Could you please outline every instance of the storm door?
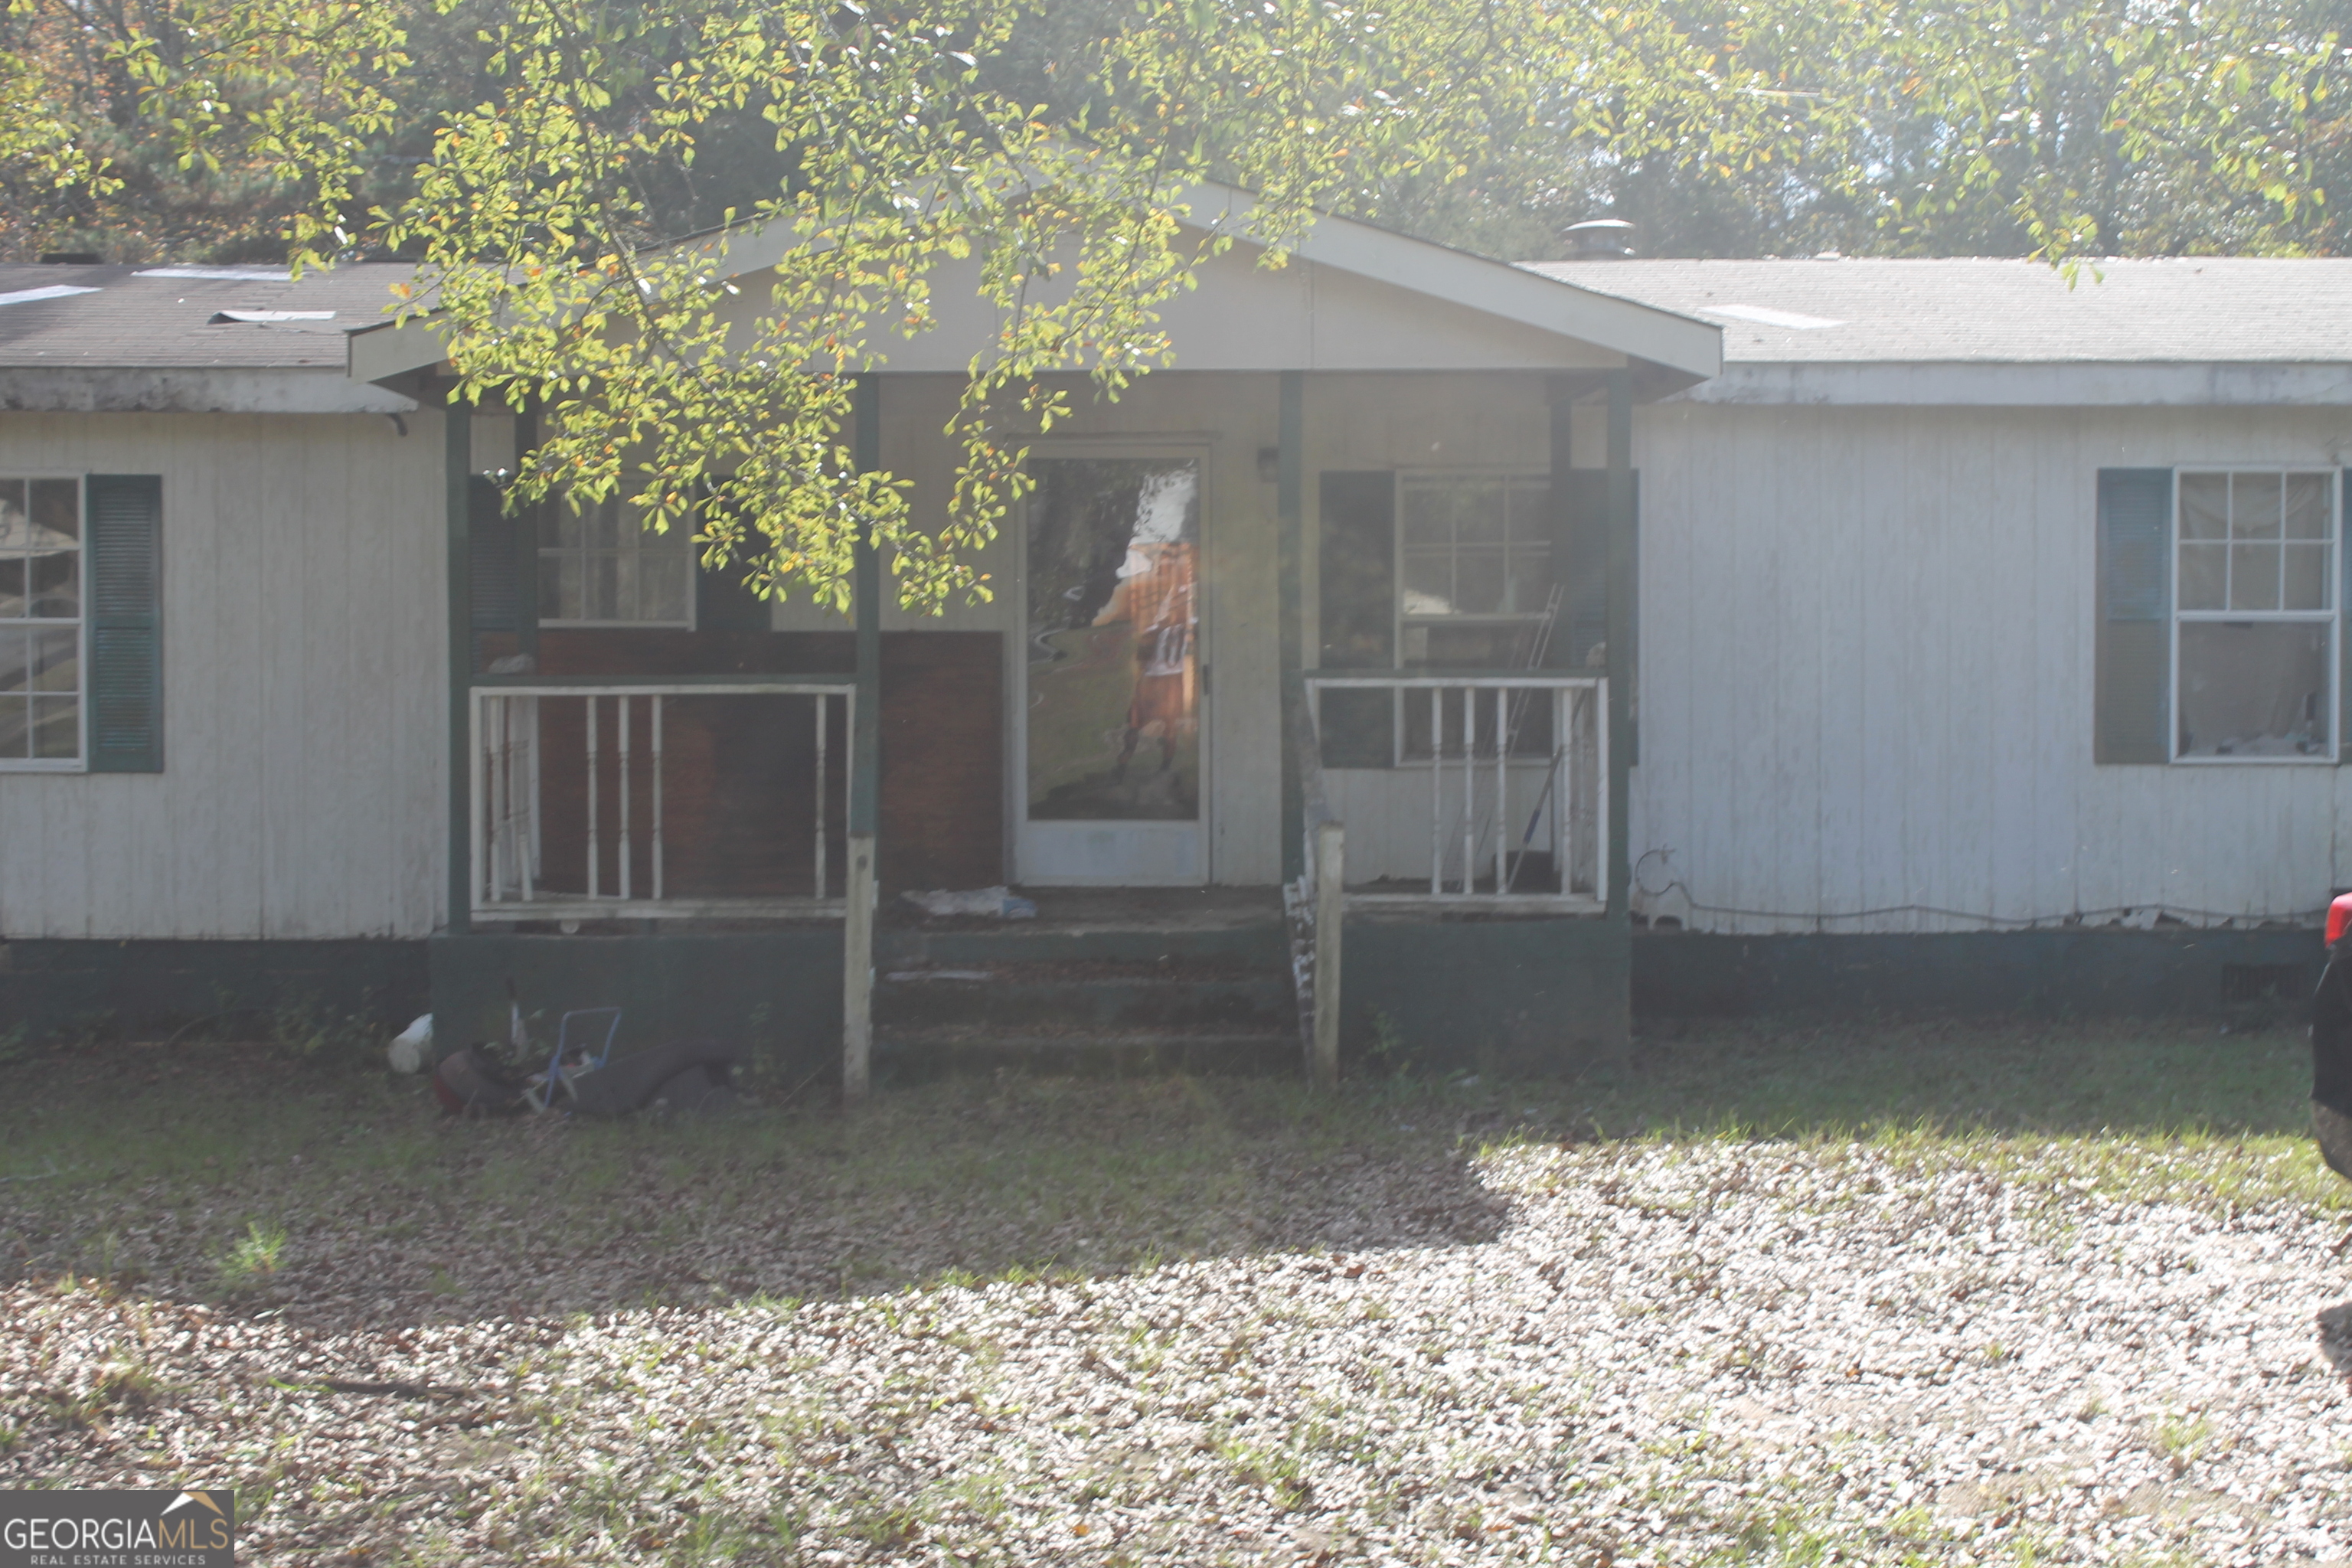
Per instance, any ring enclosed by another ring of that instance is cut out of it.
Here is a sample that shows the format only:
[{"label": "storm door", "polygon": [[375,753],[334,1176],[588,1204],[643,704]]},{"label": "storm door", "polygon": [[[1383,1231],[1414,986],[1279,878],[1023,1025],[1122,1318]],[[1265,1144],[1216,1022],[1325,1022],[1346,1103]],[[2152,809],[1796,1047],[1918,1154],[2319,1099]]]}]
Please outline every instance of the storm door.
[{"label": "storm door", "polygon": [[1193,456],[1034,458],[1028,468],[1036,484],[1024,508],[1022,610],[1024,619],[1014,735],[1015,876],[1022,882],[1050,885],[1191,885],[1205,881],[1200,580],[1202,463]]}]

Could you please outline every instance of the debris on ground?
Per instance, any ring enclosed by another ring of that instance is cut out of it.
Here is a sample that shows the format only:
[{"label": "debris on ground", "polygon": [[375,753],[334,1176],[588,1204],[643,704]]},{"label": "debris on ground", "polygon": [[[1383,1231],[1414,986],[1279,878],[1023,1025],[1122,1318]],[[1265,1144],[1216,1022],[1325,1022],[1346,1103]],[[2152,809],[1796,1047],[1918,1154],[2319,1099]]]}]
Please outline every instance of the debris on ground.
[{"label": "debris on ground", "polygon": [[1037,907],[1034,900],[1012,893],[1006,886],[996,886],[969,890],[910,890],[900,893],[901,900],[930,918],[981,917],[1012,920],[1036,919]]}]

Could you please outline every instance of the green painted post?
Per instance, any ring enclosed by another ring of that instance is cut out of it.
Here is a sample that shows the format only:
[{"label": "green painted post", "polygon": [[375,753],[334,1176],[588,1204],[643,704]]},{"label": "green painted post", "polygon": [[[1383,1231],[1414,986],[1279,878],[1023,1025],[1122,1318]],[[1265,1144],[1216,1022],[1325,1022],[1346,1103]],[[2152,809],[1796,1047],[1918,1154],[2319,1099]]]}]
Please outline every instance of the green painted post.
[{"label": "green painted post", "polygon": [[[1578,388],[1569,376],[1557,374],[1546,378],[1551,548],[1555,580],[1573,591],[1577,553],[1574,548],[1575,522],[1572,510],[1575,482],[1573,462],[1572,414]],[[1546,668],[1565,668],[1581,658],[1566,626],[1574,616],[1566,594],[1558,624],[1554,626],[1544,661]]]},{"label": "green painted post", "polygon": [[1303,495],[1303,372],[1286,371],[1280,374],[1278,405],[1277,524],[1278,538],[1278,649],[1280,685],[1281,865],[1283,880],[1292,882],[1303,877],[1305,866],[1303,780],[1289,738],[1297,732],[1296,710],[1304,699],[1299,679],[1303,668],[1303,596],[1305,542]]},{"label": "green painted post", "polygon": [[[853,546],[856,673],[845,886],[843,1092],[845,1102],[861,1101],[869,1092],[872,1044],[873,949],[877,883],[879,651],[882,580],[878,552],[862,521]],[[854,394],[853,459],[862,473],[880,468],[881,400],[878,376],[869,374],[858,378]]]},{"label": "green painted post", "polygon": [[1633,730],[1631,711],[1634,563],[1634,494],[1632,446],[1632,373],[1629,366],[1607,371],[1607,483],[1608,516],[1607,648],[1609,753],[1609,836],[1605,849],[1608,881],[1607,915],[1613,921],[1628,918],[1630,888],[1628,802]]},{"label": "green painted post", "polygon": [[[854,546],[854,603],[856,676],[848,830],[853,834],[875,834],[878,824],[878,725],[880,637],[883,583],[878,551],[862,524]],[[871,374],[858,378],[854,395],[854,461],[861,472],[880,468],[881,391],[878,377]]]},{"label": "green painted post", "polygon": [[[541,504],[520,509],[512,534],[515,574],[517,651],[530,659],[530,670],[538,669],[540,607],[538,600]],[[516,413],[515,447],[519,465],[539,443],[538,409],[526,405]]]},{"label": "green painted post", "polygon": [[470,498],[469,479],[472,464],[471,412],[454,401],[445,408],[445,506],[446,538],[448,701],[448,911],[446,929],[452,934],[469,933],[472,889],[470,842],[473,748],[469,711],[475,652],[471,597]]}]

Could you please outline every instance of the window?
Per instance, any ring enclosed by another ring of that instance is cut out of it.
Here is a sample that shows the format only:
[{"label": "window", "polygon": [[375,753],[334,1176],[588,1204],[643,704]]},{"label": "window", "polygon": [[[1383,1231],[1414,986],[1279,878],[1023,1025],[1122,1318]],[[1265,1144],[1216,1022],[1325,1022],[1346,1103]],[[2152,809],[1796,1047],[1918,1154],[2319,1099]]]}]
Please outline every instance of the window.
[{"label": "window", "polygon": [[2175,481],[2174,752],[2175,760],[2335,758],[2336,475],[2331,470],[2181,470]]},{"label": "window", "polygon": [[540,550],[540,604],[545,624],[690,626],[695,563],[690,533],[680,527],[657,534],[640,525],[637,510],[615,498],[578,510],[561,501],[547,508],[553,536]]},{"label": "window", "polygon": [[0,769],[78,768],[83,756],[82,672],[83,654],[82,484],[77,478],[0,478]]},{"label": "window", "polygon": [[1404,475],[1399,491],[1399,620],[1403,664],[1497,668],[1524,668],[1552,604],[1553,578],[1549,479],[1544,476]]}]

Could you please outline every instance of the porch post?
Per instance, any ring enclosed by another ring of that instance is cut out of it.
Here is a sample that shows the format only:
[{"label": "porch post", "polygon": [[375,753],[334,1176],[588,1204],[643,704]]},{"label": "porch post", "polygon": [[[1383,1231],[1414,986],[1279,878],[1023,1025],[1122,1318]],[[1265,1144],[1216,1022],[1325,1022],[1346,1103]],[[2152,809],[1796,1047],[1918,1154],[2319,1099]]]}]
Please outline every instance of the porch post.
[{"label": "porch post", "polygon": [[1607,647],[1609,770],[1607,871],[1607,917],[1624,920],[1629,912],[1630,873],[1627,800],[1633,731],[1631,709],[1634,563],[1634,497],[1632,447],[1632,373],[1629,366],[1607,371]]},{"label": "porch post", "polygon": [[469,933],[473,871],[470,854],[471,784],[474,764],[469,708],[476,652],[471,600],[470,473],[472,466],[471,410],[454,399],[445,406],[445,517],[446,535],[447,651],[448,669],[447,800],[448,933]]},{"label": "porch post", "polygon": [[[538,670],[540,607],[537,596],[539,575],[539,527],[541,506],[536,504],[518,510],[511,536],[515,575],[517,651],[530,659],[530,669]],[[538,446],[540,433],[537,405],[526,405],[515,411],[515,442],[518,464]]]},{"label": "porch post", "polygon": [[[1549,521],[1555,579],[1574,588],[1582,568],[1577,541],[1572,430],[1572,412],[1580,388],[1570,376],[1557,374],[1547,378],[1548,449],[1549,478]],[[1572,603],[1563,603],[1559,624],[1553,627],[1544,660],[1545,668],[1563,668],[1581,660],[1572,645],[1575,618]]]},{"label": "porch post", "polygon": [[[860,1100],[869,1092],[872,1037],[873,943],[877,871],[879,647],[882,585],[878,552],[863,520],[853,545],[856,679],[851,743],[844,934],[844,1100]],[[857,379],[854,394],[854,460],[861,472],[880,468],[880,388],[878,376],[870,373]]]},{"label": "porch post", "polygon": [[1279,386],[1277,492],[1278,570],[1278,644],[1280,710],[1281,867],[1284,882],[1298,881],[1305,868],[1303,780],[1290,737],[1299,732],[1299,715],[1294,710],[1302,703],[1304,539],[1303,501],[1303,372],[1281,372]]}]

